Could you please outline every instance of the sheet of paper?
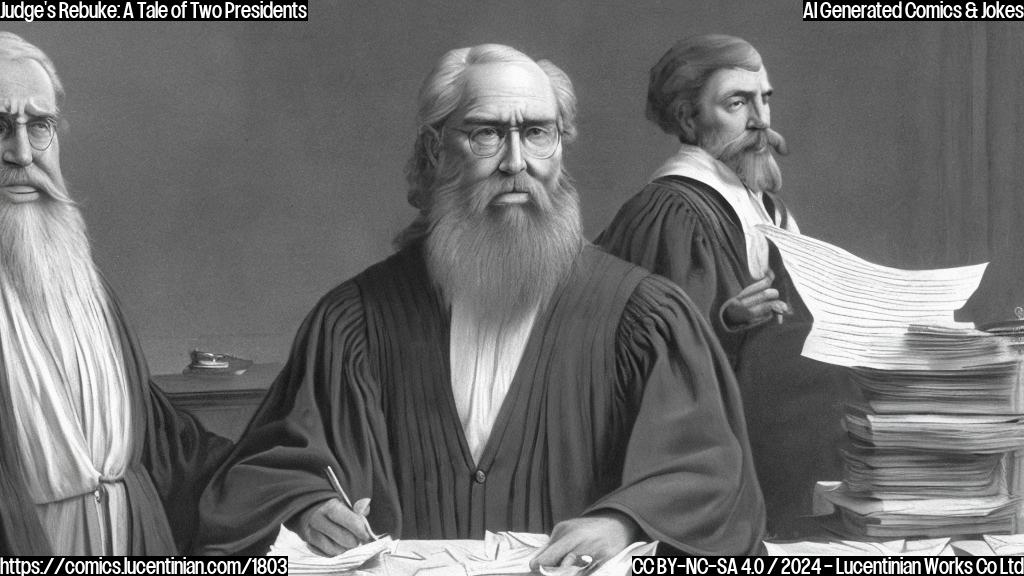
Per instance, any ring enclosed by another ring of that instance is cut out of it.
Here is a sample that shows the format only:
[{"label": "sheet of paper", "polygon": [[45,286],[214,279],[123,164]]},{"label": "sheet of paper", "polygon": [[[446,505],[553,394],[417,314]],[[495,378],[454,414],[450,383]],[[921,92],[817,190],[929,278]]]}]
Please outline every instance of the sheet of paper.
[{"label": "sheet of paper", "polygon": [[[884,369],[956,369],[964,366],[995,361],[988,353],[999,353],[1000,341],[986,333],[974,330],[972,324],[954,322],[954,311],[962,307],[979,285],[987,263],[955,268],[928,270],[903,270],[873,264],[825,242],[770,226],[758,225],[758,229],[777,246],[796,287],[814,318],[813,326],[803,348],[803,356],[833,364]],[[916,348],[905,338],[911,325],[934,327],[923,330]],[[938,343],[939,349],[928,348]]]},{"label": "sheet of paper", "polygon": [[[486,533],[484,540],[394,540],[389,537],[360,546],[335,557],[323,557],[312,550],[297,534],[282,526],[277,539],[267,554],[273,556],[288,556],[290,574],[344,574],[352,576],[477,576],[523,574],[530,574],[529,561],[549,540],[548,535],[514,532]],[[637,542],[600,565],[586,572],[587,576],[624,576],[630,573],[632,555],[654,555],[657,542]],[[573,567],[565,569],[547,568],[541,573],[551,576],[579,576],[584,572],[583,568]]]},{"label": "sheet of paper", "polygon": [[1002,556],[1005,555],[1020,555],[1024,554],[1024,534],[1014,534],[1010,535],[984,535],[984,542],[989,546],[994,554]]},{"label": "sheet of paper", "polygon": [[872,542],[848,540],[802,541],[775,543],[765,542],[768,555],[773,556],[927,556],[944,555],[949,543],[950,538],[937,538],[935,539],[913,540],[900,539],[882,542]]}]

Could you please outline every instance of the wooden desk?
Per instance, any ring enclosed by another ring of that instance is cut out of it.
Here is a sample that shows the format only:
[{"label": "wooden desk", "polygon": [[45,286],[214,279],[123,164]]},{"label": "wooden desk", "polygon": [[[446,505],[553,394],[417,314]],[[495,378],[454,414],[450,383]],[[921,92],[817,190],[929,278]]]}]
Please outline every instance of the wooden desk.
[{"label": "wooden desk", "polygon": [[283,366],[277,363],[253,364],[243,375],[194,375],[174,374],[153,376],[153,380],[176,406],[191,413],[210,430],[233,440],[237,440]]}]

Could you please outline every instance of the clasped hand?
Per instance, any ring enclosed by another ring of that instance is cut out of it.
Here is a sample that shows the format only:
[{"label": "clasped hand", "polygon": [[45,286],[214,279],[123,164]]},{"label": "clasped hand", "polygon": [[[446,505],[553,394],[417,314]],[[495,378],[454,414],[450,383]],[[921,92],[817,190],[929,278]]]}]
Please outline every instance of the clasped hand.
[{"label": "clasped hand", "polygon": [[733,328],[748,325],[754,325],[767,321],[773,316],[789,315],[792,311],[787,303],[779,299],[779,291],[771,287],[774,280],[774,275],[770,270],[766,276],[743,289],[740,293],[725,302],[723,316],[727,327]]}]

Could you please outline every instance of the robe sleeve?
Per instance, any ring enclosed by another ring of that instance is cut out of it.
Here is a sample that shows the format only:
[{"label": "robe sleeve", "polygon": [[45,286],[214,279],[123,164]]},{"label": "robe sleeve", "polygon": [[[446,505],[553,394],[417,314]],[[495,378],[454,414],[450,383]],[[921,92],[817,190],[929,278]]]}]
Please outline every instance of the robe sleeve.
[{"label": "robe sleeve", "polygon": [[594,242],[609,253],[669,279],[683,289],[706,320],[710,322],[728,352],[736,351],[742,343],[742,334],[726,326],[721,315],[723,304],[749,283],[746,272],[739,269],[745,265],[730,256],[722,230],[713,228],[706,214],[672,186],[655,182],[648,185],[622,207],[611,223]]},{"label": "robe sleeve", "polygon": [[[135,333],[127,323],[120,304],[109,284],[105,284],[117,327],[117,331],[125,361],[126,378],[138,393],[132,408],[144,413],[144,418],[136,419],[131,430],[143,439],[140,458],[156,491],[151,500],[159,499],[177,549],[182,552],[189,550],[195,536],[198,519],[198,501],[212,474],[228,454],[232,445],[230,441],[209,431],[190,414],[176,408],[151,380],[141,347]],[[133,523],[157,521],[141,510],[148,506],[149,492],[145,490],[134,494],[133,511]],[[139,526],[140,532],[134,535],[133,550],[145,550],[146,532],[159,532],[149,526]]]},{"label": "robe sleeve", "polygon": [[743,555],[761,552],[765,528],[765,512],[762,494],[755,475],[738,386],[725,356],[706,323],[684,293],[662,277],[650,276],[639,285],[624,312],[617,336],[617,377],[625,395],[634,399],[636,414],[624,461],[621,486],[594,504],[587,513],[610,508],[629,515],[649,536],[686,553],[706,555]]},{"label": "robe sleeve", "polygon": [[197,515],[199,498],[213,473],[226,457],[233,445],[230,441],[205,429],[192,415],[174,407],[162,391],[154,384],[148,383],[150,396],[143,461],[162,503],[178,549],[185,552],[191,547],[198,521]]},{"label": "robe sleeve", "polygon": [[388,450],[388,442],[378,383],[368,364],[365,316],[356,283],[348,281],[327,295],[309,315],[300,329],[287,362],[232,454],[214,477],[200,503],[201,519],[198,554],[264,554],[276,536],[280,525],[307,508],[335,496],[323,470],[331,465],[352,500],[372,496],[370,522],[376,531],[399,536],[401,518]]}]

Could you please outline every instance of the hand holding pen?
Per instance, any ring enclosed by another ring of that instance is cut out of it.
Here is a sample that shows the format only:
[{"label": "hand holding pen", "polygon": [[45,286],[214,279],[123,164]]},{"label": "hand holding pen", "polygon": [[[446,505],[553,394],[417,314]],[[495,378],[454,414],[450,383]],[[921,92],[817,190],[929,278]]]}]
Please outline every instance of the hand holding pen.
[{"label": "hand holding pen", "polygon": [[379,538],[370,528],[366,515],[369,513],[370,498],[364,498],[352,503],[342,488],[333,470],[329,467],[324,471],[328,481],[339,496],[314,506],[299,516],[294,524],[296,533],[317,553],[327,556],[335,556],[362,544]]},{"label": "hand holding pen", "polygon": [[371,540],[375,541],[384,536],[375,534],[370,527],[367,517],[368,516],[371,498],[366,498],[358,500],[353,504],[346,493],[332,468],[328,465],[325,469],[325,473],[332,487],[342,498],[347,506],[353,511],[361,516],[364,527]]}]

